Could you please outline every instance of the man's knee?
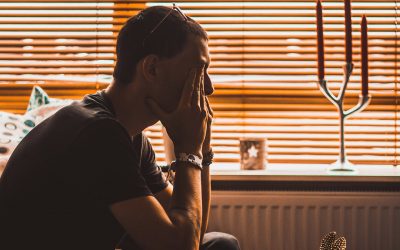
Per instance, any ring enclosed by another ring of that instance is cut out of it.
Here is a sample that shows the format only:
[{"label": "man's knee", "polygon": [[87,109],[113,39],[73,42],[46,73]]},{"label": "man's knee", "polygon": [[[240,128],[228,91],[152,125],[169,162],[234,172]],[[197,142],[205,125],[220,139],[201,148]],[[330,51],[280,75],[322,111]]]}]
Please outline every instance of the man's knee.
[{"label": "man's knee", "polygon": [[204,235],[203,243],[201,249],[202,250],[240,250],[240,246],[238,240],[233,236],[229,234],[217,232],[212,232]]}]

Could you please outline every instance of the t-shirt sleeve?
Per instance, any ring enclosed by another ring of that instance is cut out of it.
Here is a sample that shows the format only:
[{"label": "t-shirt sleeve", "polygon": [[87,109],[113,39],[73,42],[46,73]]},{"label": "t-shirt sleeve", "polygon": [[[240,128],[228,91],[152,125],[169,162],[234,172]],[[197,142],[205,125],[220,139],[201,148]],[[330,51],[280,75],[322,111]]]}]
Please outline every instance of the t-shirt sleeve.
[{"label": "t-shirt sleeve", "polygon": [[106,118],[92,122],[83,129],[81,131],[74,142],[71,157],[78,161],[75,166],[77,172],[75,181],[77,185],[81,186],[82,191],[95,200],[109,204],[137,197],[152,195],[152,193],[147,185],[145,180],[140,171],[139,160],[135,154],[131,140],[125,129],[115,120]]},{"label": "t-shirt sleeve", "polygon": [[156,163],[155,153],[152,146],[150,142],[146,136],[142,134],[142,162],[141,173],[145,179],[146,183],[154,195],[155,194],[161,191],[167,187],[168,183],[165,178],[162,172],[160,167]]}]

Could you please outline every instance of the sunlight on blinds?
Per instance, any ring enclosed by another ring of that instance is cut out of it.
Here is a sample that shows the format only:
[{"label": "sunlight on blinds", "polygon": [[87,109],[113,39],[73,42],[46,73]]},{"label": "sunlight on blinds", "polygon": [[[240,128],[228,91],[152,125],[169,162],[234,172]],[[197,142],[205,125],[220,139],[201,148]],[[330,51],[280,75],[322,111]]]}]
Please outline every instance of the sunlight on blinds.
[{"label": "sunlight on blinds", "polygon": [[[212,62],[209,71],[216,90],[211,100],[215,113],[212,142],[217,162],[239,163],[239,138],[246,136],[260,136],[268,139],[268,161],[272,163],[329,163],[336,160],[338,153],[338,121],[336,109],[319,91],[317,84],[315,0],[260,1],[219,0],[215,1],[185,0],[168,1],[120,0],[113,1],[105,0],[91,1],[75,0],[59,2],[54,0],[10,1],[0,1],[0,110],[21,113],[25,108],[32,85],[39,84],[54,97],[79,99],[84,95],[105,87],[111,78],[115,56],[115,37],[125,20],[147,6],[161,5],[172,6],[173,1],[187,14],[202,24],[209,34],[209,44]],[[371,103],[366,110],[355,115],[346,121],[346,142],[349,161],[361,164],[396,164],[399,157],[398,117],[399,113],[398,64],[398,2],[393,0],[352,0],[353,38],[353,57],[355,68],[349,84],[345,103],[347,108],[355,106],[360,92],[360,21],[363,14],[367,14],[369,26],[369,61]],[[344,47],[344,13],[342,0],[324,0],[323,4],[324,12],[326,74],[330,89],[337,93],[341,85],[345,58]],[[164,160],[163,145],[159,123],[147,131],[157,153],[157,159],[161,164]]]},{"label": "sunlight on blinds", "polygon": [[121,17],[115,14],[119,2],[109,1],[79,1],[75,0],[67,1],[43,0],[19,1],[0,1],[0,110],[10,112],[21,113],[25,111],[31,90],[33,85],[40,85],[53,97],[77,99],[81,99],[84,95],[105,87],[112,79],[112,72],[115,59],[115,43],[116,35],[119,29],[116,25],[121,25],[127,18],[143,8],[143,4],[130,3],[127,10]]},{"label": "sunlight on blinds", "polygon": [[101,79],[110,79],[111,69],[114,62],[114,43],[112,17],[114,3],[88,2],[42,2],[24,2],[0,3],[0,35],[1,39],[0,48],[0,81],[41,80],[47,79],[52,80],[59,79],[64,80],[97,81]]},{"label": "sunlight on blinds", "polygon": [[[201,23],[206,29],[210,37],[210,49],[212,60],[210,71],[216,90],[211,102],[216,112],[213,146],[216,152],[217,161],[226,162],[239,162],[239,138],[246,136],[260,136],[268,139],[268,161],[275,163],[329,163],[336,160],[338,153],[338,118],[335,107],[323,97],[316,84],[316,43],[315,20],[315,1],[215,1],[211,2],[189,1],[175,1],[185,13]],[[346,137],[349,159],[355,163],[370,164],[394,164],[398,155],[397,133],[398,129],[397,118],[396,65],[396,3],[392,1],[353,1],[353,57],[355,61],[355,69],[346,94],[346,107],[352,107],[357,102],[360,91],[360,24],[362,15],[367,14],[369,23],[370,92],[373,98],[369,107],[346,122]],[[324,1],[325,26],[326,70],[329,87],[337,92],[342,84],[344,59],[344,20],[343,1]],[[147,6],[160,5],[171,6],[172,1],[150,2]],[[158,129],[152,135],[158,135]]]}]

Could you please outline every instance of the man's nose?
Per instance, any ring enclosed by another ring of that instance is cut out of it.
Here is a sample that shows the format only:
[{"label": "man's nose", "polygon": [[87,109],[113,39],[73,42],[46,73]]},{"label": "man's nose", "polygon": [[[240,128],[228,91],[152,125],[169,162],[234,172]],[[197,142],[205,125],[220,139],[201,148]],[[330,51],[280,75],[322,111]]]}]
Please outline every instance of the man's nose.
[{"label": "man's nose", "polygon": [[212,95],[214,91],[214,88],[210,78],[208,74],[209,73],[205,73],[204,78],[204,91],[206,96]]}]

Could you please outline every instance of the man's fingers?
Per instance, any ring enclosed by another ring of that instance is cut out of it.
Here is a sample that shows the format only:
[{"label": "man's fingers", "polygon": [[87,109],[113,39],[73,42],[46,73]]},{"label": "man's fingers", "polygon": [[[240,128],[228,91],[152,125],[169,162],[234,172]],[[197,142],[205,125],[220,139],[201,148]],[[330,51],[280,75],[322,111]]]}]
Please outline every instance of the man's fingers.
[{"label": "man's fingers", "polygon": [[163,122],[167,114],[154,100],[150,98],[146,98],[145,102],[152,112]]},{"label": "man's fingers", "polygon": [[201,94],[200,99],[200,104],[201,110],[203,110],[207,111],[207,107],[205,101],[206,103],[205,99],[204,82],[204,73],[202,73],[200,83],[200,91],[201,89],[200,94]]},{"label": "man's fingers", "polygon": [[195,68],[191,69],[186,80],[182,93],[180,101],[179,106],[182,106],[190,103],[192,99],[192,95],[194,90],[194,86],[197,72]]},{"label": "man's fingers", "polygon": [[208,111],[208,112],[211,116],[212,118],[214,115],[214,114],[210,104],[209,101],[208,97],[205,97],[207,107]]},{"label": "man's fingers", "polygon": [[191,103],[191,107],[200,106],[200,101],[201,93],[200,84],[202,76],[202,72],[201,69],[197,69],[194,85],[193,93]]}]

